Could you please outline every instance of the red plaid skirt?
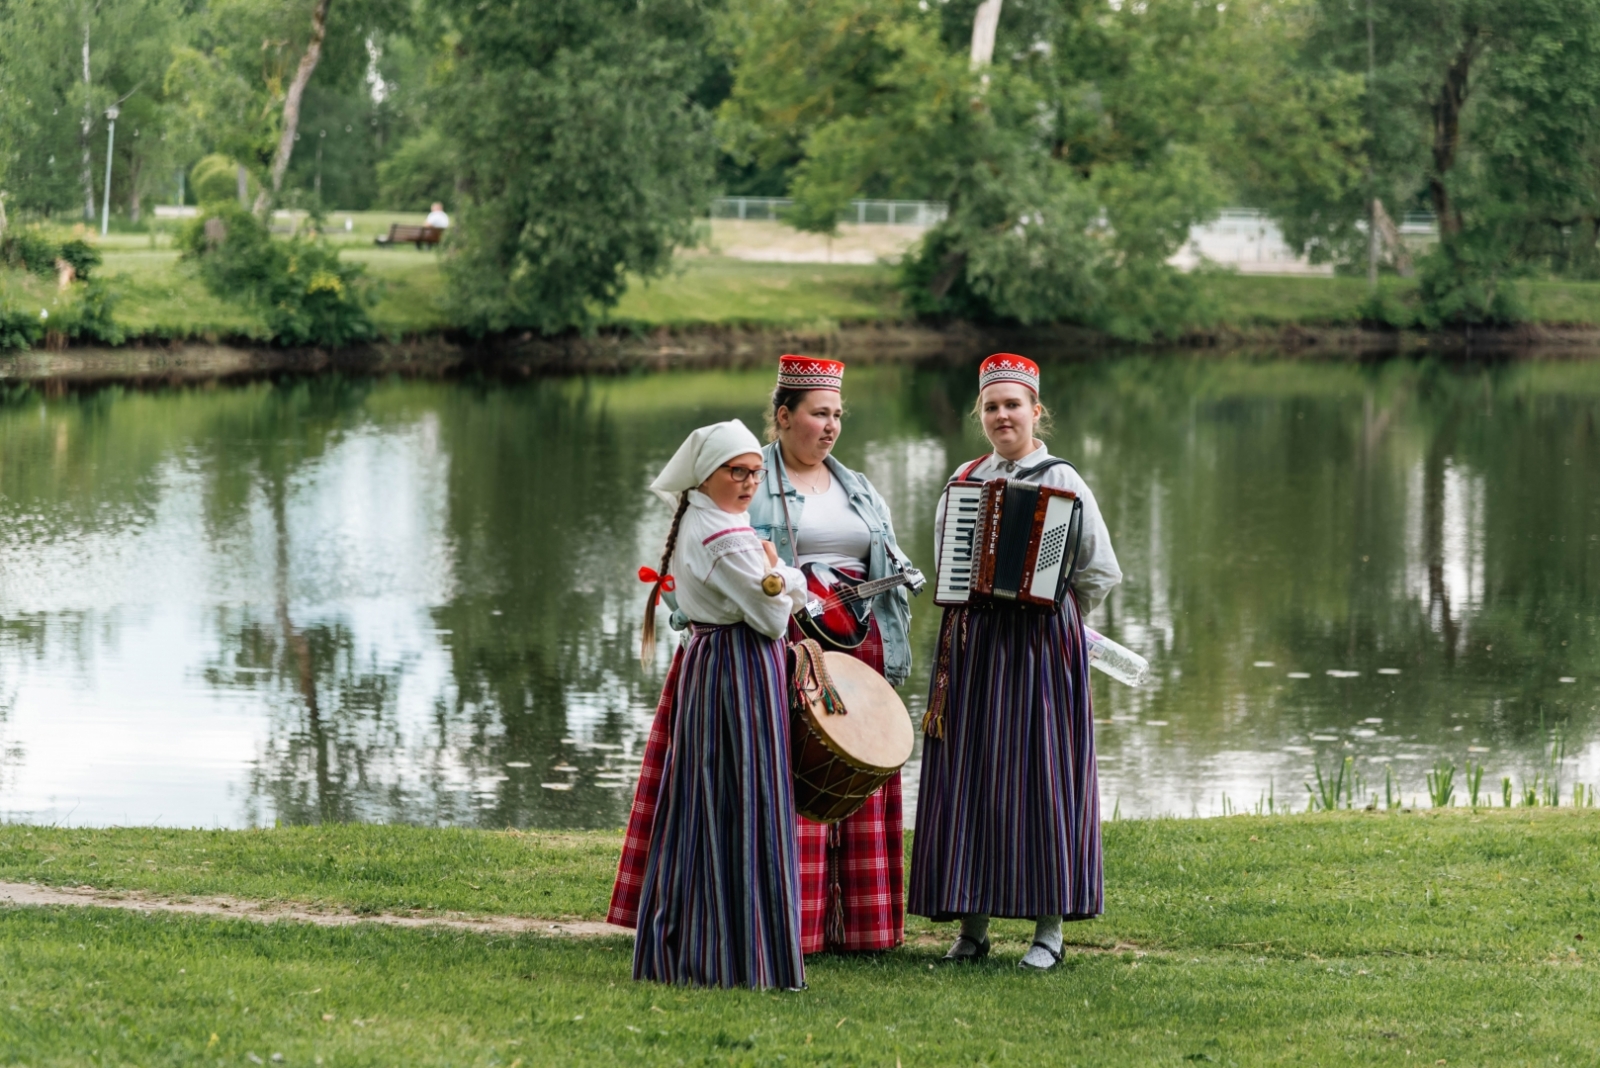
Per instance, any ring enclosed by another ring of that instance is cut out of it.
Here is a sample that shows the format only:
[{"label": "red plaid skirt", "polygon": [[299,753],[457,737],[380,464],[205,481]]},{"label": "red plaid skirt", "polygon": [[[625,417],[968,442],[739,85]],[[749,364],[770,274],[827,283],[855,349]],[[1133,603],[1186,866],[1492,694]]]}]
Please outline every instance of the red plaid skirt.
[{"label": "red plaid skirt", "polygon": [[[855,815],[829,826],[797,816],[797,838],[801,895],[802,952],[815,953],[825,949],[867,951],[890,949],[904,942],[903,841],[901,777],[897,772]],[[683,652],[680,648],[674,655],[649,734],[606,921],[627,928],[635,927],[651,832],[672,732],[673,704]],[[884,667],[882,639],[874,619],[865,643],[851,654],[881,673]]]}]

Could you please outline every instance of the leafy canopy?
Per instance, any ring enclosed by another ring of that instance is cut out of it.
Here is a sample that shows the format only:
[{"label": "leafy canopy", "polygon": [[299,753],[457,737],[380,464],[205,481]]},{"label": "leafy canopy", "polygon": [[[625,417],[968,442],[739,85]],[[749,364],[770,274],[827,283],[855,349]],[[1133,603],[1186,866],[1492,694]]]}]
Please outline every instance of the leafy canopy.
[{"label": "leafy canopy", "polygon": [[[1166,264],[1192,228],[1235,195],[1288,191],[1308,182],[1341,191],[1356,175],[1347,150],[1361,138],[1348,112],[1357,90],[1346,74],[1317,77],[1293,69],[1294,42],[1304,31],[1303,4],[1262,0],[1216,5],[1170,0],[1123,4],[1077,0],[1011,0],[1003,8],[993,65],[971,71],[967,46],[975,3],[929,5],[907,0],[798,0],[786,4],[733,0],[721,24],[722,39],[735,55],[735,84],[720,114],[722,136],[736,150],[761,163],[797,156],[792,188],[797,226],[829,232],[852,196],[924,196],[949,202],[950,218],[931,233],[903,272],[910,302],[920,312],[1029,322],[1075,320],[1129,336],[1147,336],[1198,314],[1196,288]],[[1271,143],[1281,155],[1271,166],[1254,163],[1251,147]]]},{"label": "leafy canopy", "polygon": [[694,218],[709,202],[713,146],[709,115],[690,96],[703,72],[709,30],[703,6],[693,0],[511,0],[486,5],[472,0],[434,0],[450,48],[437,91],[438,127],[453,145],[464,200],[445,263],[457,321],[474,334],[527,328],[548,333],[594,324],[598,310],[616,303],[630,274],[658,274],[668,266],[675,247],[692,242]]}]

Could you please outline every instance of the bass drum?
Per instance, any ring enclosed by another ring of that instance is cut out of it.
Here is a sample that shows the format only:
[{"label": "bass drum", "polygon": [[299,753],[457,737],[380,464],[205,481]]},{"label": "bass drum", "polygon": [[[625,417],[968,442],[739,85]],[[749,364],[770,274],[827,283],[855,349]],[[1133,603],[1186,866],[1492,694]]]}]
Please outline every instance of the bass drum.
[{"label": "bass drum", "polygon": [[796,705],[791,740],[796,807],[800,814],[820,823],[834,823],[855,813],[912,755],[914,734],[908,710],[891,685],[872,668],[844,652],[822,652],[813,640],[794,645]]}]

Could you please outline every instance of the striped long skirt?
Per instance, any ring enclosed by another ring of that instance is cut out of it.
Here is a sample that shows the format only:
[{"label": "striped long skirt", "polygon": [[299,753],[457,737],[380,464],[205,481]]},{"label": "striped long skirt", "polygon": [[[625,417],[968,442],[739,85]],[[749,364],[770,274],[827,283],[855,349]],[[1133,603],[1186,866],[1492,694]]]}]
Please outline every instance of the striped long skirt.
[{"label": "striped long skirt", "polygon": [[1077,604],[1070,596],[1059,612],[987,605],[945,609],[924,746],[908,904],[911,913],[945,921],[969,913],[1018,918],[1060,915],[1069,920],[1094,917],[1103,910],[1103,874],[1097,775],[1086,648]]},{"label": "striped long skirt", "polygon": [[[810,954],[825,950],[874,951],[898,947],[904,940],[903,841],[901,778],[897,773],[851,817],[829,826],[797,816],[797,834],[802,952]],[[683,655],[680,649],[671,664],[647,742],[607,918],[609,923],[636,928],[639,900],[662,779],[673,731],[674,707]],[[875,620],[867,639],[852,655],[882,673],[883,645]]]},{"label": "striped long skirt", "polygon": [[712,987],[796,988],[805,982],[799,927],[799,889],[792,787],[789,773],[787,679],[784,643],[763,637],[743,623],[716,627],[697,626],[675,666],[675,713],[639,889],[634,978]]}]

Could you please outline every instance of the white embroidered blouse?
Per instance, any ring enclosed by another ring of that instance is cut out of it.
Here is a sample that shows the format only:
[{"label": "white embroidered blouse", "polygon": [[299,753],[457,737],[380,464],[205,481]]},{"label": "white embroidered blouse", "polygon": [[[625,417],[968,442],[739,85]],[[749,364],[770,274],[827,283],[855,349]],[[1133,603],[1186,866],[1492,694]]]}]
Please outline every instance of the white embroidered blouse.
[{"label": "white embroidered blouse", "polygon": [[[769,566],[759,539],[749,524],[747,513],[727,513],[699,490],[689,490],[690,504],[681,523],[672,562],[678,606],[691,622],[710,624],[746,623],[769,638],[781,638],[786,632],[790,615],[805,601],[805,580],[800,571],[787,565]],[[769,597],[760,587],[765,575],[778,572],[786,582],[783,593]]]},{"label": "white embroidered blouse", "polygon": [[[1043,485],[1071,491],[1082,501],[1082,536],[1078,559],[1071,583],[1085,615],[1097,607],[1122,580],[1122,572],[1112,547],[1109,532],[1092,491],[1073,467],[1060,463],[1033,480]],[[968,476],[970,480],[983,481],[1000,477],[1013,477],[1018,469],[1030,468],[1050,458],[1049,448],[1042,446],[1019,461],[1010,463],[992,452]],[[935,518],[936,560],[942,544],[945,503],[942,493]],[[964,462],[950,477],[955,478],[969,465]]]}]

